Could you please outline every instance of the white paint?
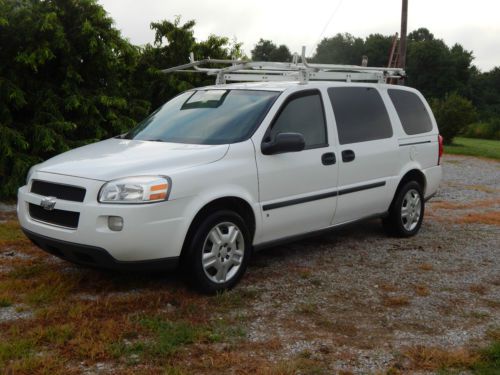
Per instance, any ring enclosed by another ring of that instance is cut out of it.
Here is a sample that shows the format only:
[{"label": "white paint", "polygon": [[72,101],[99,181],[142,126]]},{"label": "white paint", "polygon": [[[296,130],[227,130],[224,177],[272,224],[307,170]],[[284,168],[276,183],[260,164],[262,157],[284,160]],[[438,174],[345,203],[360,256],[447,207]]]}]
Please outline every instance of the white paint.
[{"label": "white paint", "polygon": [[[195,216],[205,205],[219,198],[236,197],[246,201],[252,208],[256,223],[255,244],[322,229],[387,211],[395,193],[397,185],[406,172],[412,169],[422,170],[428,179],[425,191],[426,198],[435,192],[441,178],[441,166],[436,166],[438,157],[437,126],[432,115],[433,130],[427,133],[411,136],[405,135],[387,93],[385,84],[366,84],[319,82],[302,83],[290,82],[228,85],[233,88],[264,88],[283,91],[251,139],[230,145],[211,146],[135,141],[112,139],[67,152],[35,167],[28,185],[20,188],[18,195],[18,215],[21,226],[32,232],[59,240],[99,247],[107,250],[115,258],[122,261],[136,261],[179,256],[187,231]],[[305,89],[318,89],[322,94],[328,130],[328,146],[278,155],[263,155],[260,147],[265,133],[282,104],[290,94]],[[334,86],[354,86],[369,87],[379,90],[386,105],[393,128],[392,138],[339,146],[333,111],[328,98],[327,88]],[[98,193],[106,180],[140,175],[165,175],[171,177],[172,187],[168,201],[148,204],[102,204],[97,201]],[[28,214],[28,203],[39,205],[44,197],[30,192],[33,179],[84,187],[86,191],[84,203],[57,199],[55,209],[80,212],[80,222],[77,230],[58,227],[34,220]],[[385,181],[383,186],[269,210],[262,209],[265,205],[372,184]],[[115,232],[109,229],[107,219],[110,215],[124,217],[123,231]],[[321,163],[321,155],[333,151],[338,159],[335,164],[326,166]],[[348,164],[342,161],[341,152],[346,149],[353,149],[357,158]],[[428,142],[413,146],[419,151],[412,160],[409,147],[399,145],[414,142]],[[419,94],[416,90],[405,87],[398,88]]]}]

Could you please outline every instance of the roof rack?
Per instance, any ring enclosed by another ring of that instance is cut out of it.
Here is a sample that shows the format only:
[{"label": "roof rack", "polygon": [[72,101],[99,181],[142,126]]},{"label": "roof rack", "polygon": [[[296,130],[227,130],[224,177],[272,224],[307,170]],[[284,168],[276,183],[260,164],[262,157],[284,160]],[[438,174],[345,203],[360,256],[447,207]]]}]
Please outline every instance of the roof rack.
[{"label": "roof rack", "polygon": [[[287,63],[279,62],[263,62],[236,60],[213,59],[209,58],[196,61],[192,52],[190,54],[189,63],[162,70],[163,73],[182,72],[189,72],[204,73],[210,76],[216,76],[216,85],[224,84],[229,81],[244,82],[294,81],[305,83],[312,81],[321,81],[372,82],[384,83],[389,79],[399,80],[405,77],[405,70],[398,68],[371,67],[352,65],[320,64],[308,64],[305,54],[305,48],[303,46],[299,64],[299,55],[295,53],[292,62]],[[213,68],[203,67],[211,64],[224,65],[230,65],[222,68]]]}]

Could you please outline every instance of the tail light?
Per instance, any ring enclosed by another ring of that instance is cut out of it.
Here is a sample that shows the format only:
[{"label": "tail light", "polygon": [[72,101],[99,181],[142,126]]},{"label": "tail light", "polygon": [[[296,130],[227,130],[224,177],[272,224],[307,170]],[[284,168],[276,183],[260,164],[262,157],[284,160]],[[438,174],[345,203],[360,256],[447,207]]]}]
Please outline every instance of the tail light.
[{"label": "tail light", "polygon": [[443,144],[443,137],[440,135],[438,135],[439,151],[438,161],[438,165],[442,164],[441,163],[441,159],[443,154],[444,149]]}]

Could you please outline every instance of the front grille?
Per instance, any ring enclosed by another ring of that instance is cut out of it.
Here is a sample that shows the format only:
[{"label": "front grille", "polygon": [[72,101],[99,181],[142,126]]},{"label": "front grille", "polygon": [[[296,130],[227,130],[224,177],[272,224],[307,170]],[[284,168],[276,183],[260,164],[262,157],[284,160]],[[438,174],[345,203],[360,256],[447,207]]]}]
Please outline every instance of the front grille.
[{"label": "front grille", "polygon": [[32,180],[31,192],[39,195],[56,197],[56,198],[70,201],[83,202],[86,193],[86,189],[81,187],[74,186],[50,182],[39,180]]},{"label": "front grille", "polygon": [[75,229],[78,227],[80,213],[76,212],[56,209],[50,210],[46,210],[40,206],[29,203],[29,213],[32,218],[46,223],[65,227]]}]

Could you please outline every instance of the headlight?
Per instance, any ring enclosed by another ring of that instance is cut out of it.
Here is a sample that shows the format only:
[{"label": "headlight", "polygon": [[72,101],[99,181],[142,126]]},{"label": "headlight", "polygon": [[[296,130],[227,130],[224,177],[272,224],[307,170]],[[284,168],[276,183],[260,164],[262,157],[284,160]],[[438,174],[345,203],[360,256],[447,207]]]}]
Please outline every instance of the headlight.
[{"label": "headlight", "polygon": [[157,202],[167,200],[171,187],[171,183],[170,178],[163,176],[139,176],[137,177],[130,177],[111,181],[103,185],[99,193],[98,201],[102,203],[136,204],[141,203]]}]

